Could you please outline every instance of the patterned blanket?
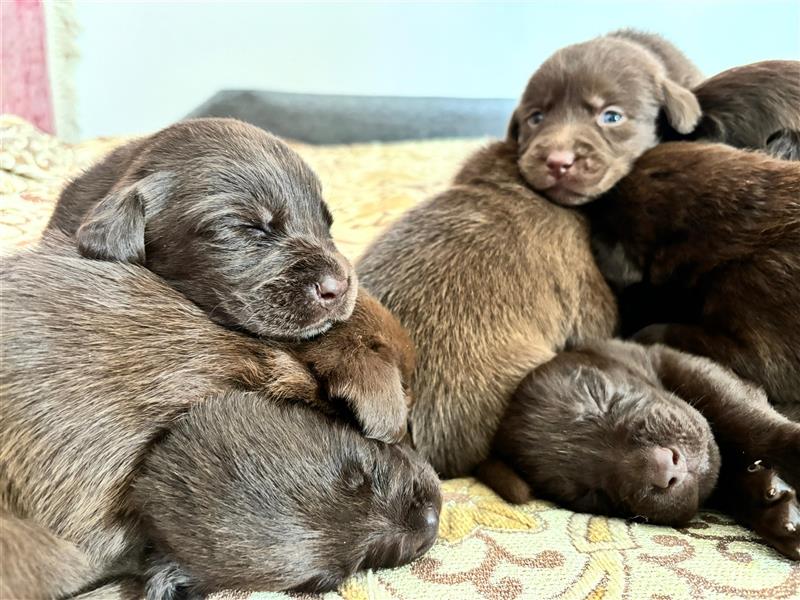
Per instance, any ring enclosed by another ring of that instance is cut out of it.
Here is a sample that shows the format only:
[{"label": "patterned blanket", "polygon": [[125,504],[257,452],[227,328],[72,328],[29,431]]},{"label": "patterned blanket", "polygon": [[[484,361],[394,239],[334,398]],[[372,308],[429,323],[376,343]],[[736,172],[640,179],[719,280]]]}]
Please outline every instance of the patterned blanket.
[{"label": "patterned blanket", "polygon": [[[410,600],[550,598],[581,599],[800,598],[800,566],[789,562],[723,515],[706,511],[681,530],[570,512],[540,500],[521,506],[510,506],[473,479],[463,478],[444,482],[444,503],[438,541],[428,554],[407,567],[363,573],[347,582],[338,592],[324,595],[325,600],[406,599]],[[446,186],[460,162],[484,141],[442,141],[319,147],[291,144],[318,172],[335,219],[334,236],[344,253],[355,260],[369,240],[401,212]],[[16,117],[0,116],[0,251],[6,254],[37,239],[65,180],[125,140],[121,139],[98,139],[72,145],[46,135]],[[215,595],[215,600],[262,600],[291,597],[284,594],[232,592]]]}]

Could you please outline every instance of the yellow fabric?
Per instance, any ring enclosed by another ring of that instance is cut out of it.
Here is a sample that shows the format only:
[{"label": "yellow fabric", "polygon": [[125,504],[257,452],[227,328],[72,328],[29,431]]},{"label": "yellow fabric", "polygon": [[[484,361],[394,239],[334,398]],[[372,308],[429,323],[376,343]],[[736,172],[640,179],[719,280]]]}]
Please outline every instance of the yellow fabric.
[{"label": "yellow fabric", "polygon": [[[800,567],[779,556],[752,534],[717,513],[703,513],[684,529],[650,526],[562,510],[545,501],[534,501],[522,507],[508,505],[473,479],[444,481],[444,503],[438,542],[425,557],[406,567],[359,574],[325,599],[358,600],[389,598],[415,600],[545,598],[571,599],[800,598]],[[354,260],[373,236],[401,212],[446,186],[460,162],[483,142],[453,140],[324,147],[291,144],[318,172],[335,219],[334,234],[339,247]],[[124,140],[100,138],[72,146],[41,133],[25,122],[9,116],[0,118],[0,250],[6,253],[34,241],[45,224],[64,180]],[[284,594],[229,592],[216,595],[215,600],[263,600],[289,597]]]}]

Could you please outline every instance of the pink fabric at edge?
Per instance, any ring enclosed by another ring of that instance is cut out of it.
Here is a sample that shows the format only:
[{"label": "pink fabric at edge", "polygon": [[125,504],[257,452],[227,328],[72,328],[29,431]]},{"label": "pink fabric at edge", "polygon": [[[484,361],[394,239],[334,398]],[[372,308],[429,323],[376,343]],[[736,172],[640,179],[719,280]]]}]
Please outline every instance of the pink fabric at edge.
[{"label": "pink fabric at edge", "polygon": [[43,131],[54,134],[54,120],[47,60],[44,8],[41,0],[0,0],[0,6],[2,26],[2,40],[0,58],[0,112],[16,114],[32,122]]}]

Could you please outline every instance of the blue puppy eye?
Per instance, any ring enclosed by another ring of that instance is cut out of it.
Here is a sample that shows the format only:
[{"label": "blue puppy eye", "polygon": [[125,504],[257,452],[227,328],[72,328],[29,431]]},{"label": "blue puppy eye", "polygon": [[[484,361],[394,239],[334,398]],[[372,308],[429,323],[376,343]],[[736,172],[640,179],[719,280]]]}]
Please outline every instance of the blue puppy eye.
[{"label": "blue puppy eye", "polygon": [[536,111],[532,113],[528,120],[530,124],[536,125],[542,122],[544,118],[544,113],[541,111]]},{"label": "blue puppy eye", "polygon": [[623,114],[615,110],[607,110],[602,113],[601,118],[602,123],[607,124],[614,124],[619,123],[623,118]]}]

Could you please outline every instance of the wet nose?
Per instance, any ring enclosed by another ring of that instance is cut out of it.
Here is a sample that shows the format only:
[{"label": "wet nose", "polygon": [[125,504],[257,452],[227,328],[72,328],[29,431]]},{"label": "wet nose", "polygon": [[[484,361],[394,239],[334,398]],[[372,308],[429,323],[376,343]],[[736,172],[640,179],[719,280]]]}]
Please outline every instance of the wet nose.
[{"label": "wet nose", "polygon": [[546,166],[550,174],[556,178],[559,178],[566,174],[568,170],[572,167],[575,161],[575,153],[568,151],[559,150],[557,151],[553,151],[548,154],[545,161]]},{"label": "wet nose", "polygon": [[652,485],[659,488],[665,489],[680,485],[685,479],[688,473],[685,457],[679,450],[670,448],[660,447],[656,447],[651,450],[648,460],[650,468],[651,480]]},{"label": "wet nose", "polygon": [[324,276],[313,285],[313,295],[318,302],[324,305],[331,304],[346,293],[349,287],[349,280],[346,278],[338,278],[329,274]]},{"label": "wet nose", "polygon": [[414,528],[416,540],[413,557],[414,559],[425,553],[432,546],[436,539],[438,533],[439,519],[439,512],[433,504],[426,504],[419,509],[417,513],[413,515],[412,524]]}]

